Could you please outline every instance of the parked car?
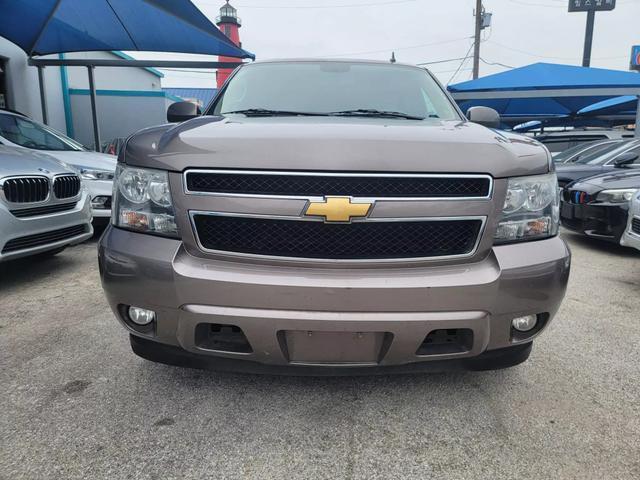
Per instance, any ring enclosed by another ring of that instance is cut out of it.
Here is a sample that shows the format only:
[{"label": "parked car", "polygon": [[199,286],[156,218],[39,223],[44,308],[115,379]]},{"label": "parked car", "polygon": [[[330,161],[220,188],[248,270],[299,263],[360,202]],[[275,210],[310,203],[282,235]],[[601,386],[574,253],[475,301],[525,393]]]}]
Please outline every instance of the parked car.
[{"label": "parked car", "polygon": [[640,169],[621,168],[613,172],[597,175],[574,182],[563,188],[560,212],[561,222],[564,227],[588,236],[619,244],[628,224],[629,208],[630,202],[640,188]]},{"label": "parked car", "polygon": [[633,131],[618,129],[598,129],[592,128],[590,129],[574,129],[559,131],[548,131],[536,134],[534,138],[544,144],[553,154],[564,151],[575,146],[594,141],[612,139],[631,139],[635,136]]},{"label": "parked car", "polygon": [[0,109],[0,144],[44,152],[65,163],[75,168],[85,181],[91,197],[91,204],[94,219],[98,222],[107,223],[111,213],[111,200],[116,161],[113,156],[90,151],[77,142],[47,126],[34,121],[19,113]]},{"label": "parked car", "polygon": [[558,164],[578,162],[587,157],[593,158],[596,156],[619,147],[625,140],[619,139],[614,140],[599,140],[576,145],[553,156],[554,162]]},{"label": "parked car", "polygon": [[480,369],[509,367],[527,359],[533,339],[549,324],[564,296],[570,265],[570,252],[558,234],[557,180],[546,148],[530,138],[495,131],[500,115],[485,107],[471,108],[465,117],[432,74],[418,67],[389,62],[304,60],[259,62],[239,66],[203,117],[192,103],[175,103],[169,108],[168,121],[191,120],[144,130],[129,138],[117,168],[113,223],[99,241],[99,260],[103,289],[116,316],[130,334],[134,353],[154,361],[211,368],[322,374],[353,374],[384,370],[396,372],[449,367]]},{"label": "parked car", "polygon": [[21,257],[38,254],[51,255],[58,253],[68,246],[84,241],[92,235],[90,198],[77,172],[48,155],[29,150],[0,146],[0,262]]},{"label": "parked car", "polygon": [[635,194],[630,204],[627,228],[622,237],[621,242],[622,245],[634,248],[640,250],[640,186],[638,190]]},{"label": "parked car", "polygon": [[611,171],[616,168],[622,166],[630,168],[636,168],[640,167],[640,140],[625,140],[617,144],[611,145],[600,151],[582,157],[570,163],[556,164],[556,171],[560,187],[563,187],[573,181]]}]

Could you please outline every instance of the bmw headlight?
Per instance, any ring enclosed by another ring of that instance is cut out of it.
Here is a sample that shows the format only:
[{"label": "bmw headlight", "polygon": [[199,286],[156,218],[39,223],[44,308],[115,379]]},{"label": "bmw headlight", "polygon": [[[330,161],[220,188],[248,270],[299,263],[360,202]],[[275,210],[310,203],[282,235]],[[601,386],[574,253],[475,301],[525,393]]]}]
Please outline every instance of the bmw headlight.
[{"label": "bmw headlight", "polygon": [[115,203],[112,216],[112,223],[116,226],[144,233],[148,233],[178,238],[178,230],[175,221],[175,214],[172,203],[167,172],[163,171],[118,165],[115,176],[113,197]]},{"label": "bmw headlight", "polygon": [[502,217],[498,225],[495,235],[494,243],[500,244],[539,239],[555,236],[558,232],[559,218],[559,201],[557,176],[553,173],[551,174],[512,178],[508,180],[508,186],[502,213]]},{"label": "bmw headlight", "polygon": [[604,190],[598,193],[596,197],[596,202],[607,203],[627,203],[631,201],[637,189],[611,189],[609,190]]},{"label": "bmw headlight", "polygon": [[114,176],[114,172],[112,171],[96,169],[85,168],[81,168],[80,171],[81,177],[86,180],[113,180]]}]

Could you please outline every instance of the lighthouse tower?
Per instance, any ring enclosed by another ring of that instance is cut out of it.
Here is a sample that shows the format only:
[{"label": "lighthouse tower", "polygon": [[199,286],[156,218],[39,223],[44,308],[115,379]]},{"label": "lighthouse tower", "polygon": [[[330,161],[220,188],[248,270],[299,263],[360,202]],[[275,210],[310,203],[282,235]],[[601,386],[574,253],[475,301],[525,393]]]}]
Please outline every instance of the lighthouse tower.
[{"label": "lighthouse tower", "polygon": [[[237,15],[237,10],[226,0],[226,3],[220,8],[220,14],[216,19],[216,25],[236,46],[241,47],[239,32],[239,28],[241,27],[241,20]],[[221,88],[222,86],[233,70],[231,69],[217,69],[216,76],[217,88]],[[241,63],[240,59],[231,57],[219,56],[219,62]]]}]

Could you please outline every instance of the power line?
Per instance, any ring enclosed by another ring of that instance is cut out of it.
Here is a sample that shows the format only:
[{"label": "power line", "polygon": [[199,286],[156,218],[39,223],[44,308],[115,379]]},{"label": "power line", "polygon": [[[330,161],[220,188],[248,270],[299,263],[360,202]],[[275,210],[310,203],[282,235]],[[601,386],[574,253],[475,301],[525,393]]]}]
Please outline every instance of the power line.
[{"label": "power line", "polygon": [[455,77],[456,77],[460,70],[464,65],[467,60],[470,56],[471,49],[472,50],[475,46],[475,42],[473,42],[463,58],[457,69],[447,83],[448,84],[450,84]]},{"label": "power line", "polygon": [[480,61],[488,65],[493,65],[502,66],[502,67],[511,69],[516,68],[516,67],[504,64],[505,63],[497,62],[492,62],[488,61],[481,57],[480,56]]},{"label": "power line", "polygon": [[383,53],[387,53],[393,51],[399,51],[426,47],[458,42],[472,37],[463,37],[454,39],[441,41],[422,44],[409,46],[399,47],[391,47],[379,50],[344,53],[336,54],[324,55],[321,57],[333,57],[354,56],[368,54]]},{"label": "power line", "polygon": [[[511,47],[499,43],[489,39],[487,43],[489,43],[511,51],[534,57],[541,58],[560,60],[574,60],[582,58],[580,57],[565,57],[549,56],[539,55],[534,53]],[[611,60],[615,59],[628,58],[627,56],[614,56],[610,57],[603,57],[595,58],[598,60]]]}]

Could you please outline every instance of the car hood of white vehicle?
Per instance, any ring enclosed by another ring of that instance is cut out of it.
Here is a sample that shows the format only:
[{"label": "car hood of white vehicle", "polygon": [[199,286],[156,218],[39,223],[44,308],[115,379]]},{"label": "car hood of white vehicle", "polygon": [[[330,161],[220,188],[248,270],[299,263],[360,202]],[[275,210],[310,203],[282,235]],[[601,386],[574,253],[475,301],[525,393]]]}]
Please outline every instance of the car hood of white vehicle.
[{"label": "car hood of white vehicle", "polygon": [[114,156],[96,152],[86,151],[46,151],[44,152],[67,164],[72,166],[77,169],[92,169],[109,171],[114,172],[117,164],[117,158]]},{"label": "car hood of white vehicle", "polygon": [[51,156],[38,151],[9,147],[0,145],[0,178],[12,176],[37,175],[52,175],[68,173],[72,173],[73,169],[70,168]]}]

